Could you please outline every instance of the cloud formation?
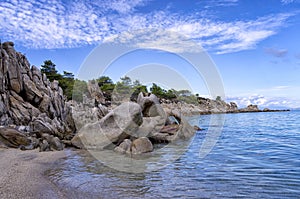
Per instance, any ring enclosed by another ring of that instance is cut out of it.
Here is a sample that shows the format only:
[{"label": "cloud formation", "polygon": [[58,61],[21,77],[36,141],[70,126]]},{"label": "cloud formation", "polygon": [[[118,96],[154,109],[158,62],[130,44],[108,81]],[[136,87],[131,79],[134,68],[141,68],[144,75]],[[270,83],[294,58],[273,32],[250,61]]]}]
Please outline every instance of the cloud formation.
[{"label": "cloud formation", "polygon": [[265,51],[266,53],[279,58],[285,57],[287,55],[288,51],[287,49],[283,49],[269,48],[265,48]]},{"label": "cloud formation", "polygon": [[289,4],[294,2],[296,0],[281,0],[281,3],[284,4]]},{"label": "cloud formation", "polygon": [[[126,31],[132,32],[144,29],[162,29],[168,31],[174,31],[181,34],[185,37],[192,39],[205,48],[218,53],[224,53],[235,52],[254,48],[261,41],[271,36],[276,34],[279,30],[293,14],[286,13],[282,13],[260,17],[253,20],[219,21],[207,18],[198,13],[192,13],[184,15],[168,11],[167,9],[155,10],[147,12],[140,12],[139,9],[147,4],[149,0],[105,0],[101,1],[79,0],[74,1],[52,0],[2,0],[0,3],[0,34],[3,40],[12,40],[19,43],[29,48],[44,48],[48,49],[77,47],[89,44],[98,44],[122,33]],[[235,0],[216,0],[216,4],[227,3],[227,5],[234,5],[239,1]],[[192,48],[187,45],[181,47],[180,51],[188,51]],[[170,43],[162,38],[158,41],[153,41],[162,44]],[[147,44],[151,45],[150,39]]]},{"label": "cloud formation", "polygon": [[298,108],[300,107],[300,103],[299,100],[283,97],[267,97],[263,95],[254,94],[249,96],[235,97],[228,97],[227,96],[226,101],[230,102],[231,101],[235,102],[240,108],[246,107],[251,104],[256,105],[258,105],[260,109],[267,108],[277,109],[294,108]]}]

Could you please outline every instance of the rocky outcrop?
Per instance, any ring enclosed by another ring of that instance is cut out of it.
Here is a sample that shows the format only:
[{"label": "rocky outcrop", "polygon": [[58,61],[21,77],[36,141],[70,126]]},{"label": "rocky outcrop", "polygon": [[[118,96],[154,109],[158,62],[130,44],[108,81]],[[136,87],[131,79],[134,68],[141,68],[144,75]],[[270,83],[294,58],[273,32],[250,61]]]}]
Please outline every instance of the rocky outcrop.
[{"label": "rocky outcrop", "polygon": [[256,112],[269,112],[286,111],[290,111],[288,110],[273,110],[266,108],[262,110],[259,109],[257,105],[250,105],[245,108],[241,108],[240,110],[235,102],[231,102],[227,103],[225,101],[221,100],[214,100],[207,98],[198,97],[198,103],[197,105],[193,104],[188,104],[184,102],[173,101],[167,100],[159,100],[163,102],[162,104],[161,104],[164,109],[168,111],[176,114],[180,113],[181,115],[188,116],[197,115],[210,114],[231,113],[235,113]]},{"label": "rocky outcrop", "polygon": [[66,103],[62,90],[59,86],[57,81],[50,82],[47,78],[37,67],[33,66],[31,68],[30,64],[24,55],[15,51],[13,42],[6,42],[1,45],[0,54],[0,125],[6,126],[10,125],[25,126],[30,126],[29,131],[35,133],[46,133],[60,138],[61,139],[70,139],[72,136],[75,130],[72,120],[70,109]]},{"label": "rocky outcrop", "polygon": [[[113,143],[119,144],[125,139],[129,137],[137,131],[138,127],[142,124],[143,120],[141,112],[143,112],[141,108],[138,104],[131,102],[126,102],[117,107],[112,111],[110,112],[98,122],[90,123],[87,124],[80,129],[78,129],[78,133],[76,135],[72,140],[72,143],[75,143],[77,147],[81,148],[83,146],[88,149],[103,149],[107,147]],[[79,139],[82,144],[78,143]]]},{"label": "rocky outcrop", "polygon": [[257,105],[251,105],[253,104],[249,105],[245,108],[239,110],[239,112],[261,112],[261,110],[259,109]]},{"label": "rocky outcrop", "polygon": [[137,103],[133,102],[125,102],[118,106],[97,122],[87,124],[82,127],[77,135],[71,140],[72,144],[78,148],[94,149],[101,150],[110,148],[114,148],[114,151],[121,153],[139,154],[153,151],[153,144],[173,142],[179,139],[189,139],[194,135],[195,129],[183,118],[178,115],[167,113],[165,111],[160,104],[156,95],[144,96],[141,92],[137,98]]}]

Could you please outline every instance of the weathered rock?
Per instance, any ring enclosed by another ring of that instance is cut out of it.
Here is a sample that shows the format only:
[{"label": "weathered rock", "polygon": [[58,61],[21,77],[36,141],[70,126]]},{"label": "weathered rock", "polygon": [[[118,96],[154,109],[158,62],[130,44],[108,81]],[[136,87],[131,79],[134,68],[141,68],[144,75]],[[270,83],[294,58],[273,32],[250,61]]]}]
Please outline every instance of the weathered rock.
[{"label": "weathered rock", "polygon": [[50,148],[55,150],[60,151],[64,149],[64,145],[63,144],[58,137],[55,137],[51,136],[49,141],[50,147]]},{"label": "weathered rock", "polygon": [[88,81],[88,85],[87,85],[89,93],[90,93],[91,97],[95,100],[96,106],[99,104],[103,104],[105,103],[105,99],[103,94],[98,84],[95,80],[90,80],[92,81]]},{"label": "weathered rock", "polygon": [[257,105],[251,105],[253,104],[249,105],[245,108],[238,110],[241,112],[260,112],[260,111]]},{"label": "weathered rock", "polygon": [[18,148],[21,146],[27,146],[31,144],[31,140],[19,131],[15,129],[7,127],[1,127],[0,130],[0,141],[1,145],[5,145],[5,146],[14,148]]},{"label": "weathered rock", "polygon": [[63,150],[64,146],[63,144],[58,137],[53,137],[55,136],[51,135],[44,133],[43,135],[42,133],[41,139],[46,140],[49,145],[51,151],[52,150],[56,150],[58,151]]},{"label": "weathered rock", "polygon": [[139,128],[133,135],[135,137],[145,137],[150,136],[158,132],[162,129],[166,122],[167,118],[166,114],[159,102],[158,98],[154,95],[152,93],[149,97],[145,97],[142,92],[141,94],[140,92],[137,99],[137,103],[142,107],[143,121],[142,125]]},{"label": "weathered rock", "polygon": [[50,151],[51,151],[49,143],[48,144],[47,140],[42,140],[39,144],[39,152]]},{"label": "weathered rock", "polygon": [[73,147],[74,146],[76,148],[81,149],[85,149],[85,147],[81,140],[82,138],[83,140],[85,136],[81,134],[80,136],[79,133],[77,134],[71,139],[71,143]]},{"label": "weathered rock", "polygon": [[143,112],[143,117],[153,117],[158,116],[165,117],[165,113],[162,107],[159,102],[159,99],[153,94],[152,93],[149,97],[145,97],[142,92],[138,94],[137,102],[142,108]]},{"label": "weathered rock", "polygon": [[153,151],[153,146],[149,139],[146,137],[141,137],[137,139],[132,142],[131,147],[131,153],[134,154],[140,154],[149,152]]},{"label": "weathered rock", "polygon": [[114,149],[115,152],[122,153],[131,153],[131,145],[132,143],[130,139],[125,139],[121,144]]},{"label": "weathered rock", "polygon": [[142,112],[141,108],[138,104],[131,102],[126,102],[117,107],[109,113],[99,121],[91,124],[87,124],[80,129],[79,132],[72,140],[77,144],[78,137],[86,148],[90,148],[103,149],[112,143],[121,143],[125,139],[136,132],[139,126],[142,124],[143,120],[141,112]]},{"label": "weathered rock", "polygon": [[177,124],[168,124],[162,128],[159,132],[152,133],[149,137],[150,138],[155,142],[161,143],[161,142],[165,143],[166,142],[173,142],[179,139],[188,139],[192,137],[195,133],[196,131],[188,122],[188,121],[183,118],[178,117],[180,116],[171,115],[167,118],[169,118],[172,116],[177,119],[175,120],[181,123]]},{"label": "weathered rock", "polygon": [[105,116],[108,112],[107,108],[103,106],[100,103],[97,107],[93,107],[89,105],[90,104],[85,105],[82,103],[80,103],[72,102],[66,112],[70,112],[72,113],[72,117],[67,117],[66,120],[70,126],[76,125],[77,130],[78,129],[81,129],[85,124],[97,122],[98,121]]},{"label": "weathered rock", "polygon": [[[37,67],[33,66],[30,69],[30,64],[24,55],[15,51],[13,42],[6,42],[1,44],[0,53],[1,58],[0,65],[0,125],[7,125],[14,124],[19,126],[22,125],[27,126],[32,123],[33,131],[38,130],[49,133],[51,132],[59,137],[70,138],[72,134],[76,129],[74,123],[71,122],[71,111],[68,109],[61,89],[55,80],[51,85],[45,74],[41,74],[41,72]],[[41,113],[45,113],[45,117],[40,118]],[[41,122],[36,121],[37,117]],[[54,123],[50,121],[54,119]]]},{"label": "weathered rock", "polygon": [[56,134],[57,130],[49,123],[42,118],[43,117],[37,117],[39,118],[35,118],[30,124],[31,129],[32,131],[37,133],[41,135],[42,134],[44,133],[52,135]]}]

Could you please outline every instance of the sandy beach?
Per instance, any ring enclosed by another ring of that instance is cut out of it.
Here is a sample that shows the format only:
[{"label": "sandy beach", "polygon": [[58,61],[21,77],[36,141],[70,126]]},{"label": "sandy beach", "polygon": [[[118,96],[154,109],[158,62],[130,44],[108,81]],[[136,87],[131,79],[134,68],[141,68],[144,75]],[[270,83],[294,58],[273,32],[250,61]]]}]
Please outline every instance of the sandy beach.
[{"label": "sandy beach", "polygon": [[12,199],[49,198],[67,198],[55,185],[50,182],[44,174],[49,169],[58,161],[66,156],[64,151],[59,151],[47,152],[39,153],[38,150],[22,151],[15,149],[0,149],[0,198],[5,199],[9,198]]}]

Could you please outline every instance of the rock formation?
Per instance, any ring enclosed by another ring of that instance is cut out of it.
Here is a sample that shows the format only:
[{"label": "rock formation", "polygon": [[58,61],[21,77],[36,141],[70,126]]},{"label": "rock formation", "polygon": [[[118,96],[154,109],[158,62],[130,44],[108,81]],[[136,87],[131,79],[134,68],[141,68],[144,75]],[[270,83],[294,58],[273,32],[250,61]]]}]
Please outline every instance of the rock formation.
[{"label": "rock formation", "polygon": [[75,128],[72,120],[70,107],[66,104],[62,89],[58,85],[57,81],[50,82],[44,73],[43,75],[38,68],[34,66],[31,67],[28,61],[24,55],[15,51],[13,42],[6,42],[1,44],[0,63],[0,126],[6,126],[10,125],[21,126],[27,126],[29,132],[41,134],[46,133],[50,135],[56,136],[62,139],[70,139],[73,135]]},{"label": "rock formation", "polygon": [[[45,75],[36,66],[31,66],[25,56],[15,51],[13,42],[6,42],[0,45],[0,146],[19,148],[23,150],[33,149],[39,147],[41,151],[62,150],[65,144],[74,146],[78,148],[97,149],[111,148],[120,153],[138,154],[153,151],[153,144],[174,142],[179,139],[188,139],[193,136],[196,130],[202,130],[198,127],[193,127],[185,120],[183,116],[199,114],[226,113],[253,112],[261,112],[256,105],[250,105],[246,108],[240,110],[234,102],[227,103],[221,100],[214,100],[198,97],[198,105],[181,102],[159,99],[153,94],[146,96],[141,92],[138,96],[136,102],[123,102],[123,97],[118,105],[112,109],[113,106],[107,107],[106,100],[97,83],[93,80],[88,82],[89,96],[83,96],[83,103],[72,101],[67,102],[57,81],[50,82]],[[264,109],[265,112],[273,110]]]},{"label": "rock formation", "polygon": [[[145,96],[141,93],[140,93],[137,100],[137,103],[133,102],[125,102],[118,106],[97,122],[87,124],[83,126],[71,141],[73,145],[79,148],[102,150],[109,148],[114,148],[114,151],[121,153],[139,154],[153,151],[153,144],[160,143],[166,143],[173,142],[179,139],[189,139],[194,135],[195,129],[184,119],[177,115],[171,115],[171,113],[166,113],[160,104],[158,99],[155,95]],[[176,122],[172,123],[175,117]]]}]

